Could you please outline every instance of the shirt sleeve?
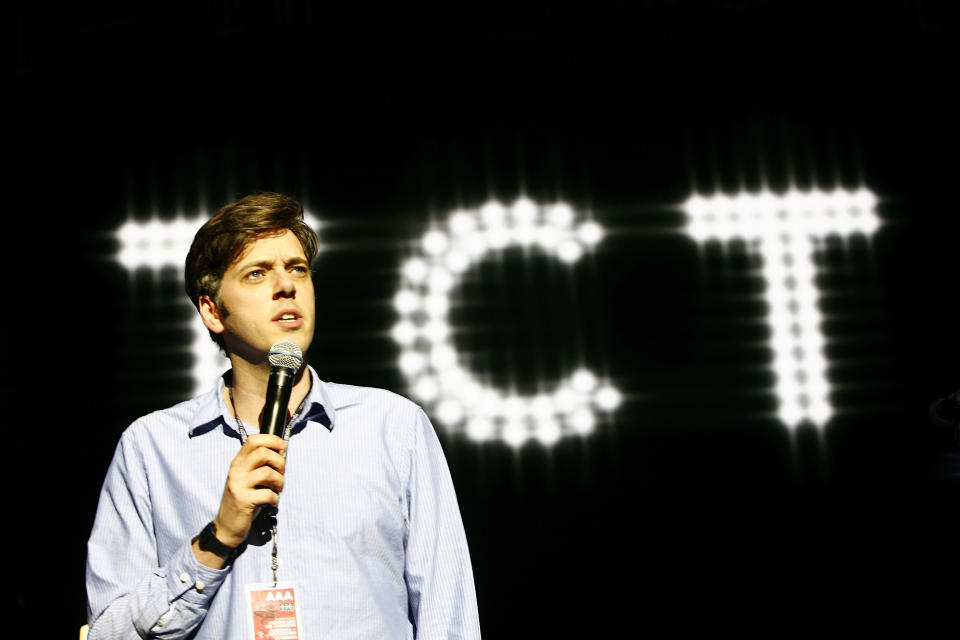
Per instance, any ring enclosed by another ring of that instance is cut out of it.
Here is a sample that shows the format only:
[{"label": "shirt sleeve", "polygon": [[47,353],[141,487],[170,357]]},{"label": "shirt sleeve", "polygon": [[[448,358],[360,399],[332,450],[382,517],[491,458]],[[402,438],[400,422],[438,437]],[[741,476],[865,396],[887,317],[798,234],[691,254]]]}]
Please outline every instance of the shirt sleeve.
[{"label": "shirt sleeve", "polygon": [[86,584],[88,601],[89,640],[153,638],[171,639],[186,638],[202,622],[212,600],[230,569],[216,570],[201,565],[193,554],[189,539],[161,566],[158,562],[147,478],[135,443],[129,431],[124,434],[116,450],[101,491],[96,517],[87,548]]},{"label": "shirt sleeve", "polygon": [[410,618],[417,640],[471,640],[480,638],[479,619],[472,568],[464,529],[450,473],[436,433],[424,412],[418,409],[411,450],[411,460],[407,493],[408,515],[405,580],[407,585]]}]

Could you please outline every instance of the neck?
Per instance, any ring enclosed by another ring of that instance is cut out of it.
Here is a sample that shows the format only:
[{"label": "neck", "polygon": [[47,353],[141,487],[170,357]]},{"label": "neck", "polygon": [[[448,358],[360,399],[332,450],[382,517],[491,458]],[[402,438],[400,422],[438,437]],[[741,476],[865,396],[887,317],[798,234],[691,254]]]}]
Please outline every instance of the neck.
[{"label": "neck", "polygon": [[[241,421],[249,425],[259,425],[259,417],[264,405],[270,373],[270,364],[255,365],[242,359],[231,356],[232,372],[233,405],[232,407],[228,389],[224,388],[224,399],[228,407],[232,408]],[[292,414],[310,391],[311,379],[305,362],[295,379],[288,407]]]}]

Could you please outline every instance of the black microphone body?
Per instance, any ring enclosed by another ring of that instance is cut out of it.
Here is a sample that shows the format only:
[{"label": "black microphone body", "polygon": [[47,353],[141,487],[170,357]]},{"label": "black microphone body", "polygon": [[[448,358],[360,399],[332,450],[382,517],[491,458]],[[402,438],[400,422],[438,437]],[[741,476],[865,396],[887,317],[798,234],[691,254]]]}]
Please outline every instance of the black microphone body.
[{"label": "black microphone body", "polygon": [[303,356],[300,347],[295,343],[288,341],[282,341],[274,344],[270,349],[268,356],[270,371],[264,406],[260,418],[260,433],[276,435],[282,437],[289,418],[288,408],[291,394],[296,375],[303,365]]},{"label": "black microphone body", "polygon": [[289,417],[288,407],[296,372],[290,368],[279,366],[272,366],[267,388],[265,403],[260,419],[260,433],[276,435],[282,437]]}]

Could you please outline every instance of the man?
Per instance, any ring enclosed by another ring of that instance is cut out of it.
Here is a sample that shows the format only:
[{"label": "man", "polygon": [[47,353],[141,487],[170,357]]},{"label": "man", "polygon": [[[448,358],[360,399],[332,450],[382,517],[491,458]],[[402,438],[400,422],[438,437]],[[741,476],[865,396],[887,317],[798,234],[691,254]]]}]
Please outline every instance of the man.
[{"label": "man", "polygon": [[87,576],[90,640],[145,637],[213,639],[298,638],[480,638],[470,557],[449,473],[434,431],[421,408],[387,391],[321,382],[312,367],[301,367],[288,403],[291,418],[284,438],[257,432],[270,372],[267,354],[274,342],[293,341],[305,354],[313,339],[315,304],[310,265],[319,247],[316,234],[304,224],[300,204],[285,196],[267,193],[249,196],[221,209],[198,231],[186,260],[186,289],[215,341],[226,351],[232,366],[211,392],[135,421],[123,434],[106,477],[88,547]]}]

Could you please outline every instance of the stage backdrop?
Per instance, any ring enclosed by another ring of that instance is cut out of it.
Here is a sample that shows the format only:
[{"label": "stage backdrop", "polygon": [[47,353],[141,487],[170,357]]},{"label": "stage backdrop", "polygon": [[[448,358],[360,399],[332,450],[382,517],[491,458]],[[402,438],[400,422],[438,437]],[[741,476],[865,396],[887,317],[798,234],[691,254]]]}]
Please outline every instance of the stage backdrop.
[{"label": "stage backdrop", "polygon": [[484,635],[493,638],[635,635],[666,627],[680,631],[957,627],[953,433],[930,427],[926,407],[960,387],[955,334],[957,106],[949,90],[956,77],[957,16],[939,2],[873,3],[867,11],[841,3],[720,3],[695,9],[672,2],[426,8],[200,3],[185,7],[50,10],[23,6],[18,14],[4,142],[10,198],[6,212],[13,298],[5,316],[19,382],[6,389],[15,425],[9,450],[19,452],[13,505],[23,518],[9,545],[43,541],[42,562],[17,562],[18,620],[53,617],[43,628],[67,637],[85,621],[84,552],[101,482],[120,433],[134,418],[208,389],[225,366],[183,292],[182,262],[194,230],[217,208],[248,193],[269,189],[299,197],[322,241],[313,269],[319,327],[308,360],[326,380],[391,389],[425,406],[441,439],[455,483],[472,553]]}]

